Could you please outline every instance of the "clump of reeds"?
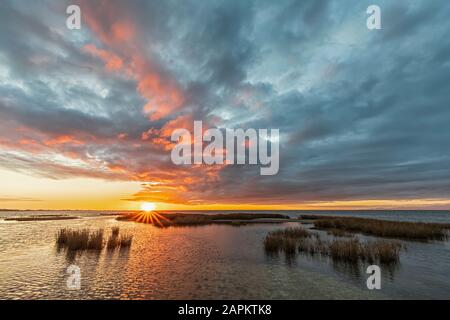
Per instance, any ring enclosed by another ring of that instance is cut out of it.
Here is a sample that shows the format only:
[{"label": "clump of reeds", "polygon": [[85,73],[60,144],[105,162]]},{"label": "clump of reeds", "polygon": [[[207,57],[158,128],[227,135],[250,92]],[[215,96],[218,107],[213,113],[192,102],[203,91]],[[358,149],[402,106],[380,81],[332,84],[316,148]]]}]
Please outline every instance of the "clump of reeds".
[{"label": "clump of reeds", "polygon": [[329,256],[332,260],[353,263],[364,262],[366,261],[371,263],[376,262],[385,264],[396,263],[399,261],[400,252],[405,247],[398,242],[392,241],[382,240],[363,242],[356,238],[348,239],[335,239],[331,241],[322,240],[318,234],[301,228],[286,228],[288,229],[273,231],[268,233],[264,240],[264,247],[267,253],[277,253],[282,251],[289,255],[294,255],[298,252],[313,255]]},{"label": "clump of reeds", "polygon": [[[172,219],[171,221],[175,226],[180,225],[186,226],[191,225],[201,225],[210,222],[210,220],[208,217],[192,215],[193,216],[189,216],[185,215],[187,216],[178,216]],[[168,225],[167,222],[168,221],[162,220],[163,226],[170,225],[170,222]]]},{"label": "clump of reeds", "polygon": [[264,247],[266,251],[267,252],[276,253],[280,251],[283,245],[283,241],[285,241],[280,237],[274,236],[269,234],[269,235],[266,236],[264,240]]},{"label": "clump of reeds", "polygon": [[117,237],[119,235],[120,229],[119,227],[112,227],[112,235],[113,237]]},{"label": "clump of reeds", "polygon": [[354,237],[354,234],[351,233],[345,230],[340,229],[336,229],[332,228],[333,229],[327,229],[327,234],[332,235],[336,237]]},{"label": "clump of reeds", "polygon": [[298,248],[299,252],[312,254],[310,255],[318,254],[331,257],[335,261],[339,261],[352,263],[356,263],[360,261],[372,263],[377,262],[385,264],[396,263],[399,261],[400,252],[405,247],[396,242],[388,241],[377,241],[361,242],[357,239],[336,239],[332,241],[323,241],[320,239],[317,238],[313,239],[304,239],[298,243]]},{"label": "clump of reeds", "polygon": [[57,230],[56,237],[56,243],[62,245],[67,243],[68,235],[68,231],[70,231],[66,228],[63,228],[58,231]]},{"label": "clump of reeds", "polygon": [[120,246],[121,248],[130,247],[132,243],[133,235],[127,234],[125,234],[120,237]]},{"label": "clump of reeds", "polygon": [[295,254],[297,244],[297,240],[303,238],[311,237],[312,233],[300,227],[296,227],[294,228],[288,228],[269,232],[264,241],[264,247],[267,252],[273,253],[277,253],[283,251],[287,254]]},{"label": "clump of reeds", "polygon": [[276,236],[276,237],[297,238],[302,238],[311,237],[313,233],[301,227],[289,227],[285,229],[282,229],[270,232],[269,235]]},{"label": "clump of reeds", "polygon": [[374,219],[347,217],[341,217],[343,218],[321,219],[314,221],[315,228],[329,230],[341,230],[351,232],[358,232],[370,235],[385,237],[398,238],[427,241],[428,240],[447,240],[449,224],[424,223],[408,222],[390,221]]},{"label": "clump of reeds", "polygon": [[104,244],[103,240],[104,230],[102,229],[98,229],[100,230],[96,230],[91,233],[90,232],[89,239],[87,249],[96,250],[100,250],[103,248]]},{"label": "clump of reeds", "polygon": [[216,214],[202,215],[205,216],[210,220],[244,220],[265,219],[290,219],[290,217],[286,215],[279,214],[257,213],[223,213],[219,214]]},{"label": "clump of reeds", "polygon": [[317,237],[313,238],[309,238],[301,239],[298,243],[298,251],[302,253],[306,253],[312,255],[312,256],[317,254],[322,255],[327,255],[328,253],[328,244],[320,239],[320,237]]},{"label": "clump of reeds", "polygon": [[80,250],[87,249],[88,247],[90,237],[90,233],[88,229],[77,230],[73,230],[65,228],[58,230],[56,237],[56,241],[58,245],[67,247],[70,250]]},{"label": "clump of reeds", "polygon": [[363,257],[364,251],[361,250],[361,243],[356,239],[349,240],[333,240],[328,246],[329,254],[333,260],[337,260],[351,262],[358,262],[359,259]]},{"label": "clump of reeds", "polygon": [[[57,245],[67,248],[69,250],[94,250],[101,251],[105,245],[104,236],[104,230],[102,229],[91,231],[87,229],[73,230],[66,228],[61,228],[56,235],[56,241]],[[113,227],[111,234],[106,242],[106,247],[109,249],[113,249],[119,247],[130,247],[131,245],[133,236],[128,234],[119,236],[119,227]]]},{"label": "clump of reeds", "polygon": [[394,263],[398,262],[401,250],[405,249],[406,247],[400,243],[389,241],[385,241],[379,240],[381,241],[374,241],[366,243],[363,247],[363,249],[365,252],[364,256],[367,261],[370,262],[378,261],[382,263]]},{"label": "clump of reeds", "polygon": [[108,239],[107,242],[107,249],[115,249],[115,248],[119,247],[120,243],[118,237],[118,236],[111,235]]},{"label": "clump of reeds", "polygon": [[297,242],[296,239],[292,238],[288,238],[284,240],[282,250],[283,248],[284,253],[288,255],[295,255],[297,251],[297,245],[296,247]]},{"label": "clump of reeds", "polygon": [[126,234],[119,236],[119,231],[120,233],[119,227],[112,227],[112,232],[107,242],[107,248],[110,249],[114,249],[119,247],[122,248],[130,247],[132,242],[133,236],[129,234]]},{"label": "clump of reeds", "polygon": [[332,241],[329,247],[331,256],[333,260],[337,260],[349,262],[366,261],[370,263],[379,262],[384,264],[395,263],[399,261],[400,252],[404,246],[396,242],[386,241],[373,241],[362,243],[356,239],[352,239],[350,240],[336,240]]}]

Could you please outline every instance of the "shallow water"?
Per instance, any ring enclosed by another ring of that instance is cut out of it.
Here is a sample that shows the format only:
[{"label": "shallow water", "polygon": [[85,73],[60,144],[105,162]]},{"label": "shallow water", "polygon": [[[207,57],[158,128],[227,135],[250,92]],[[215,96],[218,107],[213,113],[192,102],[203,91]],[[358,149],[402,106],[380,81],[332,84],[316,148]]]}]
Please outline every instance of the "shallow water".
[{"label": "shallow water", "polygon": [[[90,215],[77,220],[18,222],[0,221],[0,298],[5,299],[29,298],[34,299],[190,299],[397,299],[450,299],[450,242],[435,242],[429,243],[407,242],[408,250],[402,253],[399,267],[390,269],[382,266],[382,290],[367,290],[366,283],[365,264],[356,268],[340,264],[334,264],[328,259],[301,255],[294,259],[288,259],[283,255],[267,256],[263,249],[263,240],[268,231],[295,224],[262,224],[237,227],[225,225],[158,229],[150,225],[128,222],[118,222],[113,217]],[[107,231],[113,226],[119,226],[122,232],[130,232],[135,236],[130,250],[109,251],[105,249],[100,253],[86,251],[73,255],[56,248],[54,238],[56,231],[62,227],[79,228],[103,228]],[[68,278],[67,267],[73,264],[79,266],[81,271],[81,290],[68,290],[66,283]]]}]

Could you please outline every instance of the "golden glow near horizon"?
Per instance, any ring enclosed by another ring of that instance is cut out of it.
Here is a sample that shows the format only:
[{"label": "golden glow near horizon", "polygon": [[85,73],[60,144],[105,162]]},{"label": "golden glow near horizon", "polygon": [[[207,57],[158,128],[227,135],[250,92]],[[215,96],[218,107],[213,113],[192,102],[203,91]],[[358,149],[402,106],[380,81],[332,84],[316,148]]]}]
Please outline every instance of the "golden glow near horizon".
[{"label": "golden glow near horizon", "polygon": [[62,179],[58,180],[44,177],[33,176],[17,172],[0,169],[0,180],[3,186],[0,190],[0,208],[7,209],[17,209],[21,210],[25,209],[74,210],[134,210],[139,209],[139,203],[121,200],[139,191],[141,186],[139,182],[108,181],[100,179],[88,178],[78,178]]},{"label": "golden glow near horizon", "polygon": [[134,210],[151,211],[156,209],[161,210],[343,210],[378,209],[448,209],[450,205],[450,199],[424,199],[396,200],[388,199],[335,201],[280,204],[234,203],[223,203],[190,205],[181,203],[168,203],[147,201],[143,202],[124,200],[142,189],[139,182],[108,181],[100,179],[86,178],[74,178],[58,180],[49,178],[32,176],[9,170],[0,169],[0,180],[5,187],[0,190],[0,209],[13,209],[24,210],[28,209],[71,210]]}]

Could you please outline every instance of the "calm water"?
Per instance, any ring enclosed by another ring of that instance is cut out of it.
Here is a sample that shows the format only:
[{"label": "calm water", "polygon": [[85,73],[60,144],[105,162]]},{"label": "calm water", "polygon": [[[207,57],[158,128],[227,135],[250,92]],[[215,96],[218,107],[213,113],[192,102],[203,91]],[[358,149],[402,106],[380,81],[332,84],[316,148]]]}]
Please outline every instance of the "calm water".
[{"label": "calm water", "polygon": [[[268,231],[295,224],[287,223],[280,225],[265,224],[237,227],[222,225],[159,229],[149,225],[127,222],[116,222],[114,217],[100,216],[96,213],[77,213],[70,213],[84,218],[76,220],[27,222],[10,222],[0,220],[0,298],[5,299],[29,298],[34,299],[261,299],[393,299],[450,299],[450,242],[434,242],[430,243],[406,242],[408,250],[402,253],[400,266],[392,269],[382,268],[382,290],[371,291],[366,288],[365,264],[355,268],[333,263],[327,258],[300,256],[293,260],[283,256],[268,257],[263,250],[263,239]],[[60,227],[81,228],[108,228],[119,225],[121,232],[128,231],[135,236],[130,250],[103,251],[99,253],[87,252],[69,255],[64,251],[58,251],[54,243],[54,235]],[[385,212],[351,212],[346,214],[416,221],[450,222],[450,214],[446,212],[427,212],[391,213]],[[81,268],[81,289],[77,291],[67,290],[67,267],[74,264]],[[1,212],[0,217],[36,214],[47,214],[44,212]],[[295,217],[299,212],[289,212]]]}]

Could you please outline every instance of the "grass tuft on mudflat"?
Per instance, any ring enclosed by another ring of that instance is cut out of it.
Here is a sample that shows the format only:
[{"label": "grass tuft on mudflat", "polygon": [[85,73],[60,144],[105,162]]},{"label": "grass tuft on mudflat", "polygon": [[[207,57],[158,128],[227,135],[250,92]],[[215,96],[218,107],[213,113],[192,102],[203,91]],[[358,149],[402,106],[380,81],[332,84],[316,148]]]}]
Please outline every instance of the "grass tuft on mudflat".
[{"label": "grass tuft on mudflat", "polygon": [[[61,228],[56,234],[56,244],[61,247],[66,248],[69,250],[93,250],[100,251],[105,247],[104,234],[104,230],[100,229],[92,231],[85,229],[76,230],[65,228]],[[134,236],[127,234],[119,236],[119,227],[113,227],[111,234],[106,242],[106,247],[109,249],[113,249],[119,247],[130,247]]]},{"label": "grass tuft on mudflat", "polygon": [[322,240],[318,234],[301,228],[289,228],[282,230],[278,230],[268,233],[264,240],[264,247],[267,253],[274,254],[281,252],[291,256],[296,254],[297,252],[312,255],[320,255],[330,257],[333,261],[337,261],[350,263],[367,262],[372,263],[377,262],[383,264],[395,264],[399,262],[400,253],[405,247],[401,244],[395,241],[380,240],[363,242],[356,238],[346,239]]}]

